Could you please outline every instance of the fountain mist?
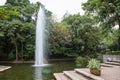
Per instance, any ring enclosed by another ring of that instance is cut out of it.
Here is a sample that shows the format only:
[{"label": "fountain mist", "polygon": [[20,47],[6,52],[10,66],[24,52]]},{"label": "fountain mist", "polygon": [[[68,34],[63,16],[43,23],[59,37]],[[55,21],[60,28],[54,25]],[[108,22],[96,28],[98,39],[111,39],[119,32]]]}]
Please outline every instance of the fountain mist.
[{"label": "fountain mist", "polygon": [[45,44],[44,46],[45,40],[44,41],[45,37],[45,30],[46,22],[44,8],[45,7],[41,6],[40,7],[38,14],[36,26],[36,43],[35,56],[35,65],[33,66],[44,66],[48,64],[45,64],[45,60],[46,60],[44,57],[44,52],[45,48],[44,50]]}]

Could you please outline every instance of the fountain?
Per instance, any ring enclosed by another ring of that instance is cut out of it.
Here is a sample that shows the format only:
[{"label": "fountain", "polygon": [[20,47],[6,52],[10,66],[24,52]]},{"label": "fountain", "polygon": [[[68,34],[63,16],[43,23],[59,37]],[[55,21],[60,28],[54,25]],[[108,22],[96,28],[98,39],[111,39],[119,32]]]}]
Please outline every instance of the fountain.
[{"label": "fountain", "polygon": [[45,44],[44,46],[45,42],[45,39],[44,41],[45,37],[45,29],[46,23],[45,14],[44,9],[45,11],[44,6],[40,6],[40,7],[37,18],[36,29],[36,45],[35,49],[36,47],[35,52],[35,65],[34,66],[42,67],[45,66],[49,65],[45,63],[47,63],[47,61],[44,56],[46,56],[44,54],[45,50],[44,52],[45,48],[44,50]]}]

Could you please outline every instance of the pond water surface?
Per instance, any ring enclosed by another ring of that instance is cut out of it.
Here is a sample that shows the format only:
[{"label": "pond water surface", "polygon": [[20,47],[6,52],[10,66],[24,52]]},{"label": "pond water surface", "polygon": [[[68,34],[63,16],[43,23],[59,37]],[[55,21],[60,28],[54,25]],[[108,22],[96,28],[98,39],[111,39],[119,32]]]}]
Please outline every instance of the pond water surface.
[{"label": "pond water surface", "polygon": [[0,72],[0,80],[55,80],[54,75],[53,77],[53,73],[61,72],[65,70],[73,70],[75,67],[75,65],[74,61],[56,61],[49,63],[53,65],[49,67],[39,68],[41,67],[32,67],[33,64],[0,64],[1,65],[3,65],[12,66],[12,68],[3,72]]}]

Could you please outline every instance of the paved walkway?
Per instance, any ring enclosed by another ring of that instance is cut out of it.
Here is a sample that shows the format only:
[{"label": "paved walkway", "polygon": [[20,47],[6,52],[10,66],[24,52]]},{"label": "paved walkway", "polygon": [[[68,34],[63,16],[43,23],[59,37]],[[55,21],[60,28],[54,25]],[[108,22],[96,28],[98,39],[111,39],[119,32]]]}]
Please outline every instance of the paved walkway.
[{"label": "paved walkway", "polygon": [[87,68],[82,68],[76,69],[72,71],[63,71],[63,73],[54,73],[54,75],[56,79],[57,80],[120,80],[120,66],[114,65],[102,64],[103,66],[101,68],[101,76],[96,76],[90,73],[89,69]]},{"label": "paved walkway", "polygon": [[[114,66],[112,67],[101,67],[101,76],[98,76],[104,79],[105,80],[120,80],[120,66]],[[88,73],[90,73],[89,70],[90,69],[84,69],[82,70]]]},{"label": "paved walkway", "polygon": [[11,66],[1,66],[0,64],[0,72],[4,71],[11,68]]},{"label": "paved walkway", "polygon": [[101,77],[105,79],[106,80],[120,80],[120,66],[113,66],[113,68],[108,67],[104,67],[102,68],[102,72]]}]

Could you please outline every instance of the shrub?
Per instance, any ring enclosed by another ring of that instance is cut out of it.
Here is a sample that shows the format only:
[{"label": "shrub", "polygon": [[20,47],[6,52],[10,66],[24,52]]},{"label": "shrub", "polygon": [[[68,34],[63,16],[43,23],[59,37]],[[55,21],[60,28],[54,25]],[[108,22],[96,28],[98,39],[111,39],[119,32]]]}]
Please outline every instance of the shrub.
[{"label": "shrub", "polygon": [[103,55],[102,54],[98,54],[97,58],[96,59],[100,61],[102,64],[103,60]]},{"label": "shrub", "polygon": [[106,54],[110,54],[117,55],[119,54],[120,56],[120,51],[107,51]]},{"label": "shrub", "polygon": [[88,60],[83,57],[79,56],[78,58],[77,56],[75,63],[76,63],[76,67],[83,68],[81,67],[86,67],[88,61],[86,61]]},{"label": "shrub", "polygon": [[91,69],[98,70],[100,70],[100,61],[99,61],[95,59],[91,59],[88,64],[87,67]]}]

